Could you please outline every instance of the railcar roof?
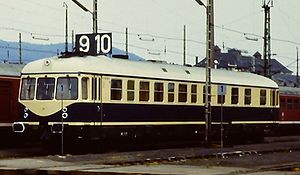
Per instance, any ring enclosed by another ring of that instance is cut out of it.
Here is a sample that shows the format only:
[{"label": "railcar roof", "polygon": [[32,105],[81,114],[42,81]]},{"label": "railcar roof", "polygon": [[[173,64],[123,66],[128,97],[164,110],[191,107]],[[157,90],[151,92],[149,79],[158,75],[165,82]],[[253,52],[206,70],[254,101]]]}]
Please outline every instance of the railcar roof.
[{"label": "railcar roof", "polygon": [[300,88],[296,87],[289,87],[283,86],[279,86],[279,87],[280,94],[289,95],[295,95],[300,96]]},{"label": "railcar roof", "polygon": [[[87,56],[85,57],[78,57],[62,58],[54,57],[35,61],[28,64],[23,68],[22,74],[41,73],[47,73],[47,74],[64,72],[67,73],[76,73],[80,72],[113,75],[118,75],[134,77],[165,79],[177,81],[192,81],[205,82],[205,74],[206,76],[205,68],[183,66],[179,65],[152,62],[148,61],[135,61],[115,58],[111,58],[104,56]],[[250,73],[212,69],[212,83],[241,85],[265,87],[278,88],[277,84],[273,81],[265,77]]]},{"label": "railcar roof", "polygon": [[0,75],[3,76],[20,76],[21,74],[21,72],[24,66],[23,64],[12,64],[4,63],[0,63]]}]

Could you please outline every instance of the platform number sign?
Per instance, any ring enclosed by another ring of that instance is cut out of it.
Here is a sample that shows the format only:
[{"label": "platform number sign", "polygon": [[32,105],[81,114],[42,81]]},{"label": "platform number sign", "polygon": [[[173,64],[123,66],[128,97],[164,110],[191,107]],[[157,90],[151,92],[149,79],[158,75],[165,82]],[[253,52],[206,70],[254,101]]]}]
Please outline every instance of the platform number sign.
[{"label": "platform number sign", "polygon": [[226,95],[227,87],[226,85],[218,85],[218,95]]},{"label": "platform number sign", "polygon": [[100,55],[111,54],[112,52],[112,33],[94,33],[90,34],[77,34],[76,37],[76,51],[85,53],[88,55]]}]

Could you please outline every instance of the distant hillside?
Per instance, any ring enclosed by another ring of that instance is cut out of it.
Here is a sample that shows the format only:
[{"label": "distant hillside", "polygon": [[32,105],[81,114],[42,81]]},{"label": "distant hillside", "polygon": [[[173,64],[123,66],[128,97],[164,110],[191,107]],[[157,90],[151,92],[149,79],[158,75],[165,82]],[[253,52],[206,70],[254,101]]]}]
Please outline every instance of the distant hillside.
[{"label": "distant hillside", "polygon": [[[25,43],[22,43],[22,61],[26,63],[35,60],[49,57],[54,56],[64,51],[65,47],[64,43],[63,43],[44,45],[28,43],[23,42]],[[9,42],[1,40],[0,41],[0,62],[8,61],[11,62],[17,62],[19,59],[19,43],[17,42]],[[132,53],[129,53],[129,59],[134,60],[144,60],[144,59]],[[123,50],[116,48],[113,47],[113,54],[126,54]]]}]

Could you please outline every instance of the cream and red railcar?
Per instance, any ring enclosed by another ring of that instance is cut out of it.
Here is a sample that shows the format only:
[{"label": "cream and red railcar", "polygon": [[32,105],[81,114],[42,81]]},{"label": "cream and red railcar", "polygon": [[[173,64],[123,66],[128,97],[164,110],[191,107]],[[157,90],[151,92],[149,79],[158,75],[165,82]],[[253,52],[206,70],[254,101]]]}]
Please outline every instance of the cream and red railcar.
[{"label": "cream and red railcar", "polygon": [[278,120],[279,126],[278,135],[299,135],[300,133],[300,88],[296,87],[279,87],[280,93],[280,105],[279,118],[279,122]]},{"label": "cream and red railcar", "polygon": [[[83,57],[76,56],[68,58],[62,58],[56,57],[35,61],[26,65],[22,72],[19,100],[22,106],[22,116],[19,121],[15,123],[14,128],[15,132],[28,132],[37,131],[43,135],[47,132],[58,132],[63,121],[65,132],[76,137],[101,138],[118,136],[137,137],[155,135],[161,135],[178,137],[183,136],[196,136],[204,132],[205,124],[205,69],[197,67],[192,67],[145,61],[133,61],[103,56],[87,56]],[[211,104],[212,112],[212,126],[219,126],[222,106],[224,124],[234,128],[257,127],[274,124],[278,117],[278,85],[271,80],[261,76],[249,73],[220,70],[212,70]],[[218,95],[218,88],[221,85],[226,88],[226,96]]]}]

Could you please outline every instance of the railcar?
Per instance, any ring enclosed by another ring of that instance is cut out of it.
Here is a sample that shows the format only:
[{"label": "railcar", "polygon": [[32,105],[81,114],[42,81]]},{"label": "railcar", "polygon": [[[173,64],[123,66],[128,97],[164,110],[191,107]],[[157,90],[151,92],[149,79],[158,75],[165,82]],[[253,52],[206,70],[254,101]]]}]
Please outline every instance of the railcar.
[{"label": "railcar", "polygon": [[296,135],[300,134],[300,88],[296,87],[279,87],[280,93],[280,103],[279,122],[278,120],[279,126],[279,133],[277,134],[286,135],[284,134],[292,135]]},{"label": "railcar", "polygon": [[23,67],[23,65],[16,64],[0,63],[0,134],[1,138],[8,138],[13,134],[11,129],[13,122],[17,121],[19,119],[20,113],[20,106],[18,102],[18,95],[20,80],[21,71]]},{"label": "railcar", "polygon": [[[74,56],[69,58],[54,57],[35,61],[26,65],[22,72],[19,98],[22,108],[22,115],[18,122],[14,122],[14,132],[38,132],[46,138],[51,134],[60,133],[63,126],[66,137],[99,139],[108,138],[149,138],[153,136],[172,137],[177,138],[198,137],[202,136],[205,130],[205,68],[175,65],[150,61],[135,61],[104,56]],[[219,127],[222,122],[229,131],[235,130],[237,134],[247,130],[257,134],[256,130],[261,131],[267,125],[272,125],[278,118],[279,102],[278,87],[276,83],[271,80],[261,76],[249,73],[220,70],[212,69],[211,101],[212,129]],[[218,88],[221,85],[226,88],[226,95],[218,95]]]}]

